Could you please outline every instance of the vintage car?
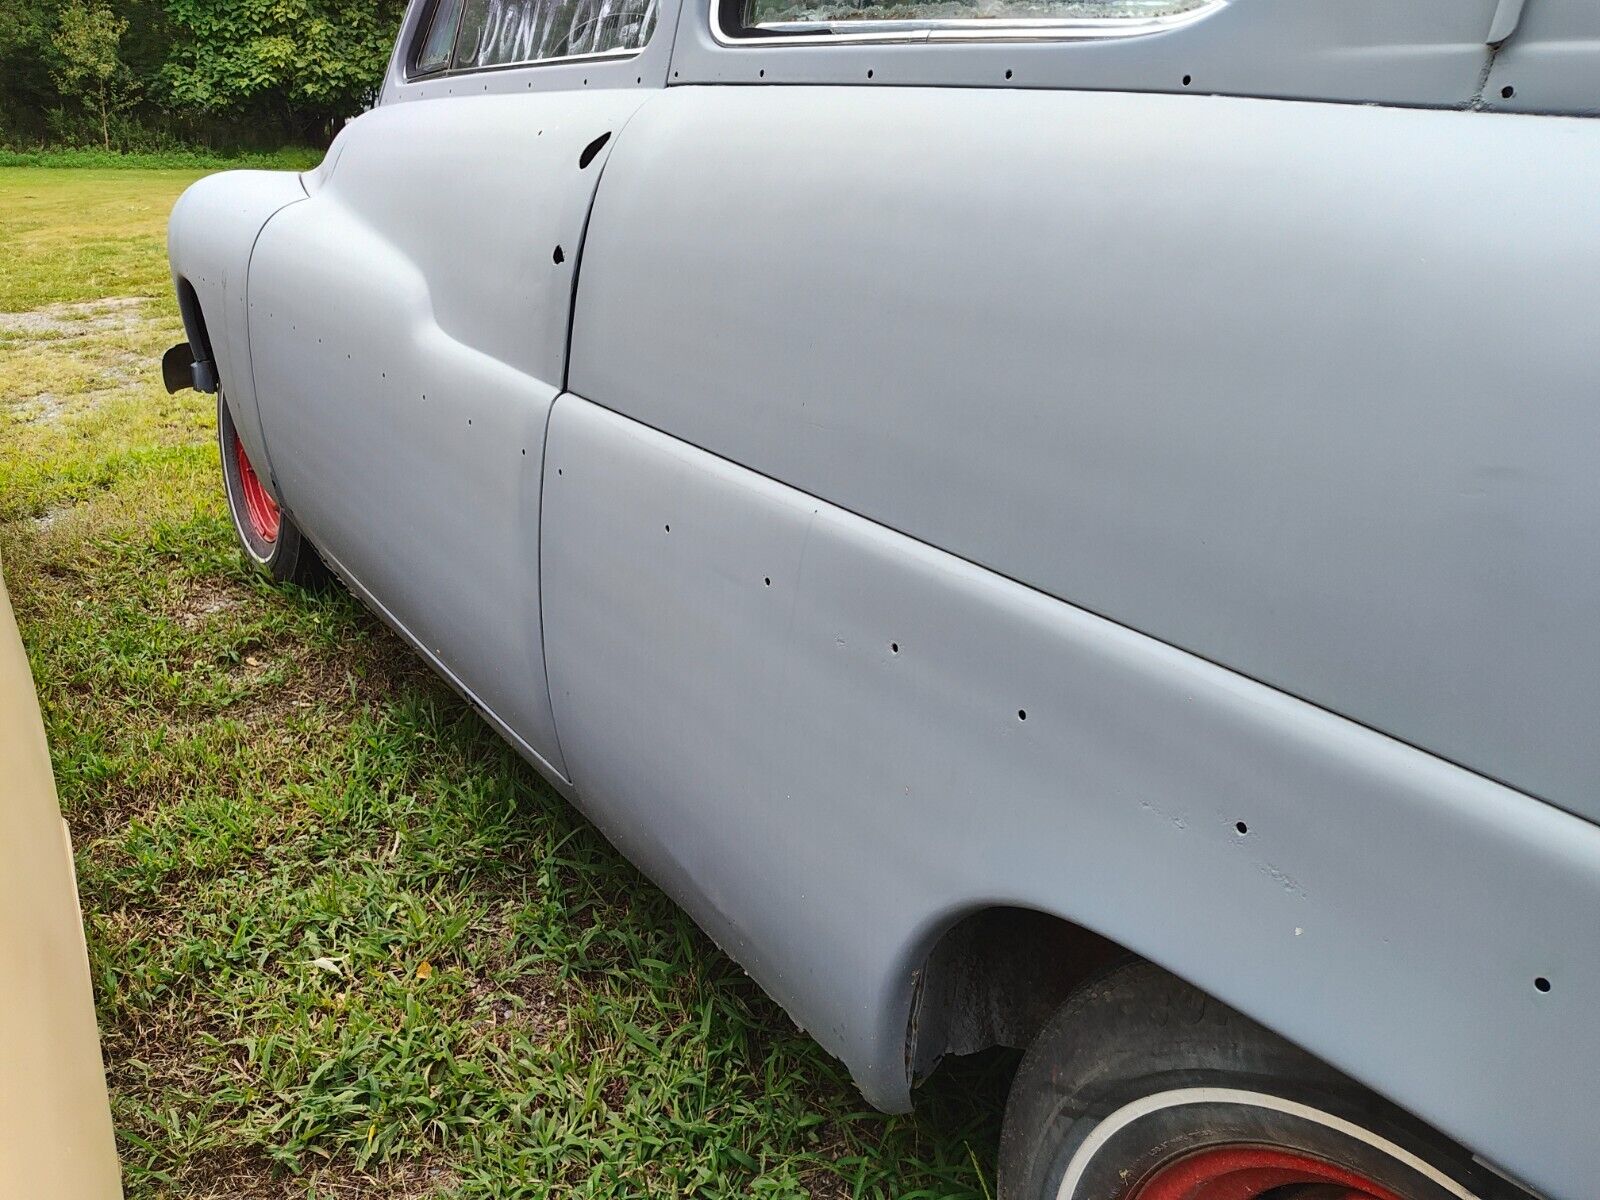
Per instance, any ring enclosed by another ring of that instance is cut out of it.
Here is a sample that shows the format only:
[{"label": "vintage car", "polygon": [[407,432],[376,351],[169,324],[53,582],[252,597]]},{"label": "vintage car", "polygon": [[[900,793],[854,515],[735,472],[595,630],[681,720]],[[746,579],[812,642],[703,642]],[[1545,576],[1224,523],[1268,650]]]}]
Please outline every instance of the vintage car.
[{"label": "vintage car", "polygon": [[59,810],[49,754],[28,663],[18,632],[4,580],[0,577],[0,1195],[18,1200],[116,1200],[122,1194],[68,830]]},{"label": "vintage car", "polygon": [[868,1101],[898,1111],[944,1055],[1026,1046],[1005,1119],[999,1184],[1007,1200],[1415,1200],[1522,1195],[1591,1200],[1600,1157],[1600,220],[1600,6],[1565,0],[416,0],[405,19],[381,95],[308,174],[229,172],[196,183],[173,212],[169,254],[189,340],[167,358],[169,385],[216,390],[225,485],[244,553],[278,579],[312,583],[325,565],[394,628],[851,1071]]}]

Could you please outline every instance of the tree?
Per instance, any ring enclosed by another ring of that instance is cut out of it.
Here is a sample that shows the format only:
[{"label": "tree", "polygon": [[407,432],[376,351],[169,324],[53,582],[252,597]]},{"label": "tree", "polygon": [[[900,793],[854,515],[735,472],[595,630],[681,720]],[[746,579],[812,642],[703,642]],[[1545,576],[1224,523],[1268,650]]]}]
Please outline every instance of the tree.
[{"label": "tree", "polygon": [[0,0],[0,130],[17,130],[36,135],[45,132],[44,113],[59,97],[51,69],[54,57],[51,41],[57,26],[58,6],[55,0]]},{"label": "tree", "polygon": [[294,137],[325,137],[337,121],[356,114],[371,104],[381,83],[404,7],[402,0],[168,0],[167,13],[176,35],[162,75],[165,88],[175,106],[202,114],[276,124]]},{"label": "tree", "polygon": [[98,116],[104,148],[110,150],[109,118],[112,110],[127,106],[133,91],[131,77],[120,57],[121,42],[129,23],[96,0],[68,0],[60,13],[52,45],[60,60],[55,75],[57,86],[64,95],[78,97],[83,104]]}]

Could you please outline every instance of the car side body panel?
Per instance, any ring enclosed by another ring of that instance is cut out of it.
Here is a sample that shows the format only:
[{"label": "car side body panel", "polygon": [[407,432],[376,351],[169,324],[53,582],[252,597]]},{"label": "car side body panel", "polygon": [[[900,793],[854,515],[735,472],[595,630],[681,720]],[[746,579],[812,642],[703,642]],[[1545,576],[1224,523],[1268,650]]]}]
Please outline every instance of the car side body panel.
[{"label": "car side body panel", "polygon": [[1600,561],[1599,412],[1591,314],[1600,308],[1599,125],[1483,109],[1584,110],[1588,20],[1573,0],[1236,0],[1130,37],[727,43],[703,0],[691,0],[640,53],[406,79],[404,31],[377,109],[345,129],[315,173],[227,172],[190,188],[172,217],[172,263],[203,316],[246,449],[327,562],[725,947],[888,1108],[906,1107],[917,974],[942,932],[986,906],[1030,907],[1075,922],[1154,960],[1327,1059],[1556,1198],[1587,1197],[1600,1167],[1600,925]]},{"label": "car side body panel", "polygon": [[1600,230],[1578,198],[1600,194],[1600,126],[1586,120],[1145,94],[795,87],[778,89],[674,88],[642,110],[612,155],[593,215],[575,316],[571,390],[696,445],[1056,596],[1585,815],[1600,819],[1600,555],[1600,489],[1593,485],[1600,385],[1590,316],[1600,305]]},{"label": "car side body panel", "polygon": [[554,405],[545,492],[544,582],[552,693],[566,757],[583,809],[826,1047],[844,1059],[870,1101],[893,1110],[909,1105],[906,1044],[914,977],[936,935],[965,913],[994,904],[1036,908],[1077,922],[1146,956],[1272,1027],[1558,1196],[1579,1197],[1600,1168],[1600,1030],[1592,1018],[1600,980],[1600,828],[1373,731],[1031,589],[570,395]]},{"label": "car side body panel", "polygon": [[564,375],[573,272],[605,146],[580,166],[585,148],[619,129],[647,92],[616,91],[468,96],[383,106],[342,131],[336,165],[310,197],[264,233],[252,267],[250,316],[262,416],[283,499],[299,525],[353,583],[382,601],[387,615],[531,748],[553,774],[564,774],[545,683],[539,613],[539,497],[545,423]]}]

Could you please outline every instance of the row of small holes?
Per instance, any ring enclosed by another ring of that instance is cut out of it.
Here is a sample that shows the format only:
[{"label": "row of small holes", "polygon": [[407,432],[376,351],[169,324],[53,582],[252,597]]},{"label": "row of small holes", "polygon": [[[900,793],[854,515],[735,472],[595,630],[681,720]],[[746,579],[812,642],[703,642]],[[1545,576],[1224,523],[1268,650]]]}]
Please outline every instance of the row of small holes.
[{"label": "row of small holes", "polygon": [[[1182,86],[1187,87],[1191,86],[1193,79],[1192,75],[1187,74],[1181,77]],[[1004,78],[1011,81],[1014,77],[1014,69],[1008,67],[1004,72]],[[1509,99],[1514,93],[1513,89],[1508,86],[1502,90],[1502,95]],[[865,73],[865,77],[870,80],[875,78],[875,68],[868,68]],[[766,74],[765,68],[760,68],[758,72],[758,78],[764,79]],[[636,77],[636,83],[642,83],[642,77]],[[672,76],[677,79],[679,72],[675,71]]]},{"label": "row of small holes", "polygon": [[[1540,993],[1547,993],[1552,990],[1552,986],[1548,978],[1540,976],[1534,980],[1534,986]],[[1249,831],[1248,823],[1240,819],[1235,824],[1236,833],[1242,837],[1247,835]],[[1028,716],[1026,709],[1018,709],[1017,714],[1018,721],[1026,721]],[[892,653],[897,655],[900,651],[899,642],[891,642],[889,647]],[[768,587],[772,585],[771,576],[763,577],[764,585]],[[671,532],[671,524],[665,524],[663,530],[667,533]],[[558,477],[564,473],[558,468]]]}]

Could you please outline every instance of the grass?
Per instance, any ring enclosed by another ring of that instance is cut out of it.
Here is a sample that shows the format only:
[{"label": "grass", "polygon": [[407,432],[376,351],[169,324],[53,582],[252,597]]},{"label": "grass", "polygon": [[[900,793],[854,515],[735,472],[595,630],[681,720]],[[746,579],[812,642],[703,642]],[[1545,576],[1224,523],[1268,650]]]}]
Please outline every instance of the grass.
[{"label": "grass", "polygon": [[164,215],[193,172],[0,169],[0,553],[34,669],[73,838],[120,1152],[132,1200],[173,1197],[990,1196],[1004,1059],[957,1064],[926,1085],[916,1117],[888,1117],[868,1110],[841,1069],[702,935],[348,595],[273,589],[242,568],[222,506],[210,398],[161,390],[157,358],[181,334],[163,263]]}]

